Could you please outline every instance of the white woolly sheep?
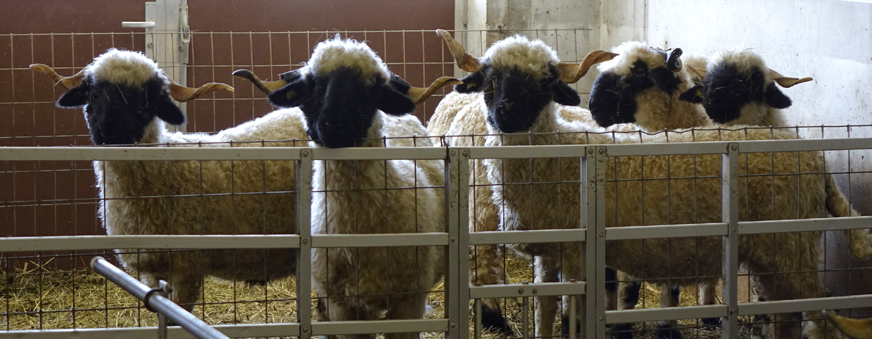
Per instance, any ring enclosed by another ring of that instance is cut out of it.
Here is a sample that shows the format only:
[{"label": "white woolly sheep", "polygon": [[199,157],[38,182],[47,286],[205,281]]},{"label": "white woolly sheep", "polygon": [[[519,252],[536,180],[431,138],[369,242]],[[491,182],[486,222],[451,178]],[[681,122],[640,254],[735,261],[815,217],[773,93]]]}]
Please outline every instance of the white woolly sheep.
[{"label": "white woolly sheep", "polygon": [[[452,146],[481,146],[485,143],[483,135],[487,133],[485,120],[486,116],[479,114],[478,110],[472,109],[477,101],[483,100],[483,93],[468,93],[451,92],[441,100],[429,122],[428,127],[431,136],[447,136],[446,141]],[[469,181],[475,185],[469,192],[469,230],[473,232],[478,231],[497,231],[499,223],[499,211],[491,200],[492,192],[485,175],[484,165],[481,160],[470,161],[471,169]],[[502,264],[502,251],[499,246],[489,245],[481,245],[474,248],[475,253],[471,259],[472,279],[474,283],[486,285],[505,283],[505,273]],[[513,332],[499,310],[499,303],[493,299],[484,299],[482,310],[482,327],[512,336]],[[562,63],[557,65],[565,75],[562,80],[565,83],[574,83],[584,76],[596,58],[609,57],[607,52],[605,56],[598,51],[587,58],[580,64]],[[468,71],[474,71],[478,61],[464,53],[462,46],[446,31],[437,29],[437,34],[443,37],[452,53],[458,61],[458,66]],[[566,119],[574,119],[578,113],[573,111],[574,107],[566,106]]]},{"label": "white woolly sheep", "polygon": [[[618,140],[565,127],[555,116],[559,105],[558,98],[567,99],[567,92],[553,93],[554,100],[533,100],[512,90],[524,88],[531,97],[548,97],[558,73],[554,67],[556,56],[545,53],[526,53],[527,59],[519,57],[501,65],[539,65],[526,84],[504,75],[497,62],[480,64],[481,70],[464,78],[464,85],[455,88],[461,92],[484,92],[484,100],[475,106],[488,118],[487,146],[516,145],[638,143],[637,138],[621,136]],[[682,179],[641,181],[642,157],[622,157],[608,161],[607,179],[621,181],[606,185],[606,224],[610,227],[692,223],[721,221],[720,179]],[[578,162],[553,159],[485,160],[494,193],[494,203],[500,207],[502,228],[508,230],[576,227],[579,219],[579,188],[577,184],[523,184],[532,182],[549,183],[579,176]],[[775,174],[774,177],[746,177],[740,185],[740,219],[745,220],[768,220],[823,217],[827,213],[825,188],[833,180],[831,175],[821,174],[825,169],[822,155],[817,151],[785,154],[750,154],[739,159],[740,175]],[[754,275],[761,295],[768,300],[824,296],[825,288],[816,273],[820,250],[818,231],[799,234],[778,234],[741,236],[740,259],[752,273],[810,272],[804,273]],[[691,239],[662,239],[608,242],[605,264],[646,280],[686,285],[700,282],[699,276],[717,277],[722,271],[721,239],[717,237]],[[721,164],[718,155],[705,156],[644,157],[646,179],[720,175]],[[578,244],[566,243],[560,251],[552,246],[532,245],[518,246],[519,250],[537,256],[537,282],[579,277]],[[651,137],[653,142],[690,142],[694,141],[796,139],[791,132],[750,130],[698,132],[694,133],[674,133],[667,139],[662,133]],[[813,338],[835,336],[834,330],[823,327],[819,313],[806,313],[805,318],[811,321],[807,334]],[[783,315],[777,325],[777,337],[790,338],[798,336],[793,323],[781,321],[795,315]],[[556,304],[542,301],[542,310],[537,309],[537,318],[546,326],[553,317]],[[505,40],[491,47],[488,54],[499,49],[528,50],[530,44]],[[853,238],[852,250],[862,249],[860,256],[868,257],[872,252],[867,237]],[[780,254],[771,252],[776,247],[792,249],[809,255]],[[550,327],[543,326],[542,331],[550,332]]]},{"label": "white woolly sheep", "polygon": [[[93,161],[100,199],[99,215],[108,235],[176,234],[296,234],[294,204],[295,198],[294,162],[286,161]],[[185,101],[219,88],[233,89],[224,84],[209,84],[196,91],[180,87],[167,78],[153,61],[138,52],[110,49],[74,77],[61,78],[46,65],[32,65],[34,69],[48,74],[69,89],[56,102],[59,107],[71,108],[83,106],[93,142],[98,145],[160,144],[169,147],[197,147],[198,143],[208,143],[210,147],[295,146],[295,139],[305,139],[302,113],[298,110],[282,110],[212,135],[197,133],[168,132],[165,123],[182,124],[186,118],[169,96]],[[256,249],[162,252],[144,250],[116,250],[126,268],[138,272],[147,286],[156,287],[159,279],[168,280],[173,288],[172,300],[190,311],[200,295],[204,276],[258,282],[295,275],[297,249]],[[274,142],[265,140],[289,140]]]},{"label": "white woolly sheep", "polygon": [[[298,76],[268,95],[269,102],[280,107],[300,107],[306,116],[307,128],[313,146],[330,148],[349,147],[384,147],[384,138],[421,134],[426,138],[426,129],[415,119],[406,119],[403,123],[415,123],[414,129],[386,125],[387,115],[404,116],[415,109],[415,101],[391,84],[393,76],[384,63],[365,43],[336,38],[319,43],[306,66],[297,71]],[[361,234],[439,232],[444,231],[442,163],[438,162],[389,161],[375,160],[332,160],[314,162],[312,213],[312,234]],[[318,313],[322,320],[380,320],[386,311],[387,319],[410,319],[423,317],[426,305],[426,297],[444,273],[444,250],[433,246],[423,247],[358,248],[318,248],[313,250],[313,283],[322,301]],[[415,338],[415,333],[387,334],[388,338]]]}]

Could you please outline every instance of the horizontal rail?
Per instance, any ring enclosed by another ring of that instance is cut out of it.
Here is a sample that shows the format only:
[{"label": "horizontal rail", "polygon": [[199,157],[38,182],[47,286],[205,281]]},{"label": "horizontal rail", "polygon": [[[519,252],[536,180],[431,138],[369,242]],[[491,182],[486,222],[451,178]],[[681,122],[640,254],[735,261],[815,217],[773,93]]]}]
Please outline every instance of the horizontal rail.
[{"label": "horizontal rail", "polygon": [[475,245],[499,244],[522,243],[548,243],[571,242],[578,242],[585,241],[586,229],[572,229],[570,230],[539,230],[517,231],[504,231],[472,232],[469,233],[469,245]]},{"label": "horizontal rail", "polygon": [[212,161],[261,160],[299,160],[301,147],[215,147],[207,146],[199,147],[193,146],[191,147],[0,147],[0,159],[10,161],[85,161],[100,160],[104,161],[121,160],[131,161],[140,160],[174,160]]},{"label": "horizontal rail", "polygon": [[683,155],[706,154],[727,154],[728,142],[687,142],[685,143],[662,143],[640,144],[617,144],[603,145],[606,150],[606,155],[610,157],[629,156],[645,156],[668,155]]},{"label": "horizontal rail", "polygon": [[150,288],[124,272],[101,257],[97,256],[91,260],[91,267],[94,271],[120,287],[151,307],[150,309],[168,318],[199,338],[216,339],[229,338],[223,334],[160,294],[150,294]]},{"label": "horizontal rail", "polygon": [[826,231],[852,229],[867,228],[872,228],[872,216],[859,216],[855,217],[819,218],[796,220],[775,220],[767,221],[739,222],[739,234],[755,234],[774,233],[797,232],[820,231]]},{"label": "horizontal rail", "polygon": [[119,249],[224,249],[277,248],[300,248],[300,235],[278,235],[274,234],[258,235],[243,234],[245,235],[110,235],[66,236],[32,237],[0,237],[0,247],[4,252],[25,251],[60,251],[83,250]]},{"label": "horizontal rail", "polygon": [[446,158],[446,149],[443,147],[392,147],[388,148],[382,147],[356,147],[352,148],[338,148],[334,149],[320,148],[312,148],[312,160],[371,160],[394,159],[423,160],[440,160]]},{"label": "horizontal rail", "polygon": [[839,139],[798,139],[776,140],[759,140],[738,142],[739,146],[739,153],[776,152],[815,151],[840,150],[867,149],[872,149],[872,138],[841,138]]},{"label": "horizontal rail", "polygon": [[816,311],[834,309],[844,309],[868,307],[872,306],[872,294],[866,294],[862,295],[856,295],[836,297],[817,298],[813,298],[793,300],[767,301],[763,302],[739,304],[738,311],[740,316],[759,314],[770,314],[799,312]]},{"label": "horizontal rail", "polygon": [[634,226],[610,227],[606,227],[606,241],[617,240],[649,239],[660,238],[693,237],[718,236],[722,236],[727,234],[727,223],[706,223],[702,224],[670,225]]},{"label": "horizontal rail", "polygon": [[586,286],[586,282],[560,282],[556,283],[538,283],[534,285],[526,284],[511,284],[501,285],[473,286],[469,287],[471,299],[491,298],[503,298],[533,296],[581,295],[585,294]]},{"label": "horizontal rail", "polygon": [[443,332],[448,331],[448,319],[417,319],[415,320],[390,320],[368,321],[347,321],[325,322],[316,322],[312,323],[312,335],[340,335],[359,334],[382,333],[432,332]]},{"label": "horizontal rail", "polygon": [[728,310],[727,305],[701,305],[697,306],[677,307],[648,309],[639,309],[615,311],[606,311],[606,324],[658,321],[685,319],[716,318],[727,316]]},{"label": "horizontal rail", "polygon": [[531,146],[486,146],[468,147],[470,154],[469,158],[474,159],[506,159],[529,158],[579,158],[585,156],[585,145],[533,145]]},{"label": "horizontal rail", "polygon": [[312,235],[312,247],[323,248],[350,247],[392,247],[415,246],[445,246],[449,244],[448,233],[416,233],[414,234],[355,234],[351,235],[341,234],[317,235]]},{"label": "horizontal rail", "polygon": [[[59,338],[82,339],[114,339],[118,338],[133,339],[155,339],[158,334],[158,327],[136,327],[134,328],[107,328],[73,329],[14,331],[0,331],[0,339],[55,339]],[[272,324],[228,325],[214,325],[213,328],[230,337],[275,337],[296,336],[300,335],[300,325],[296,323],[278,323]],[[179,327],[174,326],[167,328],[167,334],[169,338],[180,339],[193,339],[198,338]]]}]

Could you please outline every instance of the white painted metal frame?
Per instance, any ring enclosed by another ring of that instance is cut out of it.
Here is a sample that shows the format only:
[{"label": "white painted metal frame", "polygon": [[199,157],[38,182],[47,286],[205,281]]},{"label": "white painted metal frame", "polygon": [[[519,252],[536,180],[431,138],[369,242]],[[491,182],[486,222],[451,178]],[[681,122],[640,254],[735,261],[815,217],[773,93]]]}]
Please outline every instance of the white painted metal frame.
[{"label": "white painted metal frame", "polygon": [[[745,234],[867,228],[872,217],[740,222],[737,214],[738,156],[743,153],[766,152],[872,149],[872,138],[772,141],[713,142],[663,144],[484,147],[446,148],[356,148],[342,149],[259,147],[231,148],[227,147],[177,148],[153,147],[22,147],[0,148],[0,161],[128,160],[295,160],[300,162],[297,173],[298,233],[292,235],[234,236],[91,236],[0,238],[2,251],[39,250],[43,251],[112,248],[300,248],[297,283],[299,306],[311,305],[311,248],[316,247],[349,246],[383,246],[387,243],[447,246],[446,307],[447,319],[331,322],[312,322],[310,307],[298,307],[299,323],[214,326],[229,336],[299,336],[383,332],[445,332],[449,338],[468,338],[468,300],[499,297],[528,297],[543,295],[567,295],[582,320],[582,338],[605,337],[605,324],[614,323],[727,316],[723,332],[725,339],[734,336],[738,329],[737,317],[754,314],[781,313],[837,308],[872,307],[872,295],[853,296],[738,304],[736,294],[738,235]],[[446,159],[445,174],[447,230],[442,233],[366,235],[354,236],[310,235],[309,225],[311,181],[300,179],[311,177],[311,161],[329,159]],[[604,284],[605,242],[609,240],[684,236],[723,236],[726,252],[724,305],[715,305],[605,312],[604,294],[599,292]],[[643,156],[677,154],[721,154],[723,159],[723,223],[605,228],[605,165],[608,158],[615,156]],[[525,158],[562,157],[581,159],[582,230],[557,230],[468,233],[469,159]],[[583,282],[489,286],[469,286],[468,246],[479,244],[549,242],[557,239],[583,242]],[[0,332],[0,337],[30,338],[67,337],[109,338],[121,336],[132,338],[154,338],[157,328],[112,328]]]}]

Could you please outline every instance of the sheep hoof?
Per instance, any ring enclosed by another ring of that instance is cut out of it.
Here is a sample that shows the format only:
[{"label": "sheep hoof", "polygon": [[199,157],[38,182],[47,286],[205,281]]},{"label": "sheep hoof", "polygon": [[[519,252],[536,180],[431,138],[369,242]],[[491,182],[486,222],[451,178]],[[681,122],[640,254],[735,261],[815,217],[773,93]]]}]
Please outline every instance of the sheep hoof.
[{"label": "sheep hoof", "polygon": [[625,323],[623,324],[612,324],[609,333],[609,339],[633,339],[633,331],[632,324]]},{"label": "sheep hoof", "polygon": [[508,322],[498,309],[494,309],[483,305],[482,310],[482,328],[485,330],[496,333],[502,336],[509,337],[514,337],[515,333],[509,325]]},{"label": "sheep hoof", "polygon": [[700,320],[704,326],[710,326],[714,327],[716,326],[720,326],[720,318],[704,318]]},{"label": "sheep hoof", "polygon": [[676,329],[672,328],[668,323],[659,323],[658,328],[655,332],[654,339],[681,339],[682,337],[681,333]]}]

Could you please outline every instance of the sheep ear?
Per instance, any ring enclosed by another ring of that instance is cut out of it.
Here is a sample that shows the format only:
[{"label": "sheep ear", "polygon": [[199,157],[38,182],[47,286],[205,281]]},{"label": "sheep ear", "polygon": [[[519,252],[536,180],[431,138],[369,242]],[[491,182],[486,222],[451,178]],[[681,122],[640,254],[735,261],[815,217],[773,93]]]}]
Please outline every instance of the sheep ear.
[{"label": "sheep ear", "polygon": [[151,104],[152,110],[158,118],[172,125],[180,125],[186,122],[186,117],[179,107],[171,101],[169,94],[163,93]]},{"label": "sheep ear", "polygon": [[61,96],[56,103],[57,107],[64,108],[73,108],[80,107],[84,105],[88,104],[90,88],[87,81],[82,81],[79,85],[72,88],[63,94]]},{"label": "sheep ear", "polygon": [[392,86],[387,85],[382,87],[380,98],[379,97],[378,109],[390,115],[399,116],[413,112],[415,109],[415,104],[413,100],[404,94],[398,91]]},{"label": "sheep ear", "polygon": [[298,78],[279,89],[274,91],[266,97],[273,106],[284,108],[295,107],[302,105],[308,96],[308,86],[304,78]]},{"label": "sheep ear", "polygon": [[553,97],[555,102],[562,105],[571,106],[577,106],[581,104],[581,99],[578,93],[567,84],[562,81],[558,81],[552,89]]},{"label": "sheep ear", "polygon": [[691,88],[680,95],[679,98],[681,100],[693,103],[701,103],[703,98],[703,85],[696,85]]},{"label": "sheep ear", "polygon": [[774,82],[768,85],[766,90],[765,97],[766,103],[770,106],[776,108],[781,109],[789,107],[792,103],[790,99],[780,91]]}]

